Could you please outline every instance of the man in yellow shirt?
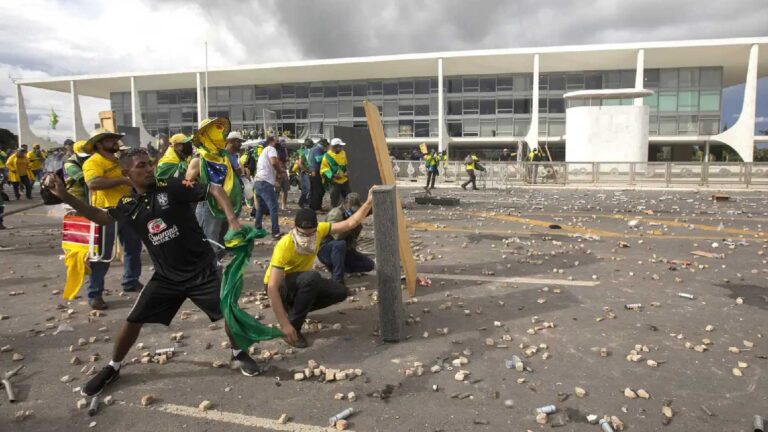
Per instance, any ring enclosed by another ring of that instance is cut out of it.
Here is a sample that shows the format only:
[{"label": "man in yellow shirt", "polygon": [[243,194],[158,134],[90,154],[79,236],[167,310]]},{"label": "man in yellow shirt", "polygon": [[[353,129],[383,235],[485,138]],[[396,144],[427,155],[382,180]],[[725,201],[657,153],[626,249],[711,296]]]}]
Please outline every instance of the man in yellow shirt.
[{"label": "man in yellow shirt", "polygon": [[329,235],[339,234],[350,231],[359,226],[372,209],[372,195],[370,191],[367,201],[350,217],[340,222],[318,222],[314,211],[307,208],[301,209],[296,213],[294,227],[289,234],[282,237],[275,246],[264,280],[271,305],[287,343],[298,348],[308,347],[307,341],[301,333],[301,328],[309,312],[331,306],[346,299],[348,292],[347,286],[335,281],[322,278],[319,272],[312,270],[312,266],[319,250],[322,239]]},{"label": "man in yellow shirt", "polygon": [[39,181],[42,173],[45,160],[47,155],[45,151],[41,150],[40,144],[34,144],[32,151],[28,153],[29,165],[30,170],[32,171],[34,176],[31,180],[32,183]]},{"label": "man in yellow shirt", "polygon": [[[95,207],[104,209],[115,208],[122,198],[130,194],[132,185],[131,181],[124,176],[115,154],[119,151],[119,141],[124,135],[111,132],[100,127],[93,132],[86,144],[93,148],[93,154],[83,165],[84,178],[90,194],[90,204]],[[119,237],[124,253],[124,271],[122,281],[123,292],[139,292],[144,286],[138,281],[141,273],[141,240],[129,226],[118,223],[116,233],[114,224],[104,225],[102,230],[104,250],[102,250],[102,261],[90,262],[91,271],[88,288],[88,301],[92,309],[101,310],[108,308],[102,297],[105,276],[109,269],[114,247],[115,236]]]},{"label": "man in yellow shirt", "polygon": [[25,194],[27,199],[32,199],[32,190],[34,179],[33,174],[29,166],[29,161],[27,157],[27,150],[23,147],[22,147],[9,157],[6,164],[8,171],[8,180],[13,186],[15,196],[18,201],[21,196],[20,191],[20,187],[25,188]]},{"label": "man in yellow shirt", "polygon": [[331,206],[338,207],[351,191],[347,171],[347,162],[346,153],[342,148],[347,144],[339,138],[332,138],[330,145],[330,151],[326,152],[322,159],[320,166],[320,173],[324,183],[330,190]]}]

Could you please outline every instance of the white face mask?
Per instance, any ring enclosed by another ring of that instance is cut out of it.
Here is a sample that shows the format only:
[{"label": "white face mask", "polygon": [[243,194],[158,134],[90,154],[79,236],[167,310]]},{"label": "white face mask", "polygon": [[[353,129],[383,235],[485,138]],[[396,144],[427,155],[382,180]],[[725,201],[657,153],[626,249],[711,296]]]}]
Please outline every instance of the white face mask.
[{"label": "white face mask", "polygon": [[296,253],[300,255],[311,255],[315,254],[315,251],[317,234],[316,232],[309,236],[307,236],[301,233],[295,228],[291,230],[291,236],[294,243]]}]

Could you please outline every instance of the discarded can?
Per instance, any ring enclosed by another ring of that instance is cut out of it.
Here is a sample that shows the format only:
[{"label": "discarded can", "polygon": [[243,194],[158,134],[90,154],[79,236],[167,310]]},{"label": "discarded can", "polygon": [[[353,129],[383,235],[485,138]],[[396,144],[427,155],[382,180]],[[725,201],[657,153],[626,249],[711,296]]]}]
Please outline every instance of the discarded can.
[{"label": "discarded can", "polygon": [[337,421],[342,420],[347,418],[354,413],[354,409],[350,407],[334,416],[330,417],[329,420],[329,426],[333,426],[335,425]]},{"label": "discarded can", "polygon": [[694,299],[695,299],[694,295],[686,293],[681,293],[683,292],[679,293],[678,292],[678,297],[680,297],[693,300]]},{"label": "discarded can", "polygon": [[557,409],[555,405],[548,405],[536,409],[536,412],[540,414],[549,414],[554,413]]},{"label": "discarded can", "polygon": [[89,416],[93,416],[97,414],[99,406],[99,399],[98,395],[92,397],[89,407],[87,412]]},{"label": "discarded can", "polygon": [[625,304],[624,307],[627,310],[641,310],[643,307],[644,306],[640,303],[635,303],[631,304]]},{"label": "discarded can", "polygon": [[599,422],[599,423],[603,432],[614,432],[610,422],[608,420],[602,419]]},{"label": "discarded can", "polygon": [[10,403],[15,403],[16,401],[16,397],[12,386],[9,380],[7,379],[2,379],[0,382],[5,389]]},{"label": "discarded can", "polygon": [[753,425],[753,431],[756,432],[764,432],[765,427],[764,424],[764,420],[760,415],[756,415],[754,416]]}]

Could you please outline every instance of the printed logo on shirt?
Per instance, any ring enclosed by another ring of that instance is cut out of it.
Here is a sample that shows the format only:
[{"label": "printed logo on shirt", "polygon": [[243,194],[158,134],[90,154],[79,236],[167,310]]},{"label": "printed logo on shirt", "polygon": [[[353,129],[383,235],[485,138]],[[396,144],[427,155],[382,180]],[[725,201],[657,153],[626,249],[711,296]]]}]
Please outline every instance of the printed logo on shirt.
[{"label": "printed logo on shirt", "polygon": [[[158,233],[149,233],[148,237],[154,246],[156,246],[168,241],[179,236],[180,232],[178,226],[174,225],[168,229]],[[165,224],[163,224],[163,228],[165,228]]]},{"label": "printed logo on shirt", "polygon": [[150,221],[147,225],[148,230],[150,234],[157,234],[161,232],[167,228],[167,226],[165,222],[160,218],[156,218],[156,219]]},{"label": "printed logo on shirt", "polygon": [[161,207],[166,208],[168,205],[168,196],[166,192],[162,192],[158,194],[157,193],[156,198],[158,203]]}]

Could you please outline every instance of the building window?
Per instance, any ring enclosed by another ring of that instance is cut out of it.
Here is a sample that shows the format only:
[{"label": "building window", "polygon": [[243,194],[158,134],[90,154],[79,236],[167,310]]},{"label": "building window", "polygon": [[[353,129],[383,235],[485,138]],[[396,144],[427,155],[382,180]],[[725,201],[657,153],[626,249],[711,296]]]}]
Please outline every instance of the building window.
[{"label": "building window", "polygon": [[296,85],[294,89],[295,93],[295,97],[298,99],[307,99],[309,96],[309,87],[306,85]]},{"label": "building window", "polygon": [[338,96],[341,97],[345,97],[352,96],[352,86],[347,84],[343,85],[339,85],[338,88]]},{"label": "building window", "polygon": [[519,137],[526,136],[530,125],[531,119],[518,119],[516,118],[513,120],[514,136]]},{"label": "building window", "polygon": [[700,111],[709,112],[720,112],[720,102],[721,96],[719,91],[702,91],[699,99]]},{"label": "building window", "polygon": [[468,137],[475,136],[479,136],[479,119],[475,118],[465,118],[463,122],[463,136]]},{"label": "building window", "polygon": [[531,97],[525,97],[523,98],[516,98],[514,101],[514,114],[531,114]]},{"label": "building window", "polygon": [[447,80],[447,92],[450,93],[461,93],[462,91],[462,80],[459,78],[453,78]]},{"label": "building window", "polygon": [[383,93],[383,86],[382,82],[373,81],[368,83],[368,95],[382,95]]},{"label": "building window", "polygon": [[585,77],[585,83],[584,87],[587,89],[603,89],[603,77],[601,73],[586,73],[584,79]]},{"label": "building window", "polygon": [[390,95],[397,95],[398,93],[398,82],[393,82],[389,81],[391,82],[384,82],[383,87],[383,93],[385,96]]},{"label": "building window", "polygon": [[414,114],[414,108],[413,104],[409,103],[406,101],[400,101],[398,108],[398,115],[401,116],[413,116]]},{"label": "building window", "polygon": [[685,112],[698,111],[699,107],[699,93],[696,91],[680,91],[678,94],[678,111]]},{"label": "building window", "polygon": [[497,79],[497,90],[500,91],[509,91],[513,90],[513,77],[511,76],[499,76]]},{"label": "building window", "polygon": [[513,119],[510,117],[499,117],[497,120],[497,131],[496,136],[513,136]]},{"label": "building window", "polygon": [[479,82],[478,78],[470,77],[463,79],[463,89],[464,93],[474,92],[478,92],[479,88]]},{"label": "building window", "polygon": [[429,94],[430,90],[430,81],[428,80],[416,80],[414,85],[416,94],[422,94],[424,95]]},{"label": "building window", "polygon": [[678,117],[678,135],[696,135],[698,132],[698,116],[692,115],[687,115]]},{"label": "building window", "polygon": [[549,75],[549,90],[565,90],[565,75],[561,73],[554,73]]},{"label": "building window", "polygon": [[699,74],[699,70],[695,68],[685,68],[679,70],[679,88],[694,88],[698,87]]},{"label": "building window", "polygon": [[271,86],[267,88],[268,98],[270,100],[280,100],[281,98],[282,93],[281,88],[280,86]]},{"label": "building window", "polygon": [[418,100],[420,101],[416,101],[415,110],[415,115],[418,116],[429,116],[430,114],[430,106],[427,100]]},{"label": "building window", "polygon": [[414,130],[414,137],[430,137],[430,124],[429,120],[418,120],[414,122],[415,129]]},{"label": "building window", "polygon": [[383,116],[386,117],[397,117],[398,115],[398,110],[399,106],[398,101],[384,101],[383,110]]},{"label": "building window", "polygon": [[659,95],[659,111],[666,112],[677,112],[677,96],[676,92],[661,92]]},{"label": "building window", "polygon": [[447,105],[447,115],[461,115],[462,113],[462,101],[460,100],[448,100]]},{"label": "building window", "polygon": [[325,85],[323,88],[323,97],[326,98],[333,98],[338,96],[338,87],[335,85]]},{"label": "building window", "polygon": [[401,80],[399,83],[399,94],[402,95],[411,95],[414,93],[413,82],[412,80]]},{"label": "building window", "polygon": [[479,110],[479,106],[478,99],[464,99],[463,102],[463,114],[478,114]]},{"label": "building window", "polygon": [[719,117],[701,117],[699,120],[699,134],[704,135],[715,135],[719,133]]},{"label": "building window", "polygon": [[565,103],[563,98],[550,98],[548,104],[549,102],[549,113],[564,113],[565,111]]},{"label": "building window", "polygon": [[487,137],[491,137],[496,136],[496,119],[490,120],[480,120],[480,136]]},{"label": "building window", "polygon": [[497,114],[506,114],[514,112],[514,106],[512,98],[502,98],[497,100]]},{"label": "building window", "polygon": [[479,111],[481,115],[491,115],[496,114],[496,99],[480,99],[480,106]]},{"label": "building window", "polygon": [[367,96],[368,89],[368,85],[365,83],[358,83],[353,85],[353,96],[359,97],[363,97]]},{"label": "building window", "polygon": [[660,88],[665,89],[676,89],[678,86],[678,69],[664,69],[660,71]]},{"label": "building window", "polygon": [[703,88],[718,88],[718,89],[722,87],[722,69],[718,68],[701,68],[700,73],[700,86]]},{"label": "building window", "polygon": [[462,137],[462,124],[461,120],[450,120],[447,124],[447,132],[450,137]]},{"label": "building window", "polygon": [[673,117],[667,116],[661,116],[659,124],[659,135],[664,136],[672,136],[677,135],[677,117],[671,116]]},{"label": "building window", "polygon": [[496,90],[496,78],[494,77],[484,77],[486,78],[481,78],[479,83],[480,91],[481,92],[495,92]]},{"label": "building window", "polygon": [[413,127],[414,123],[413,120],[400,120],[398,123],[398,137],[409,138],[413,137]]}]

